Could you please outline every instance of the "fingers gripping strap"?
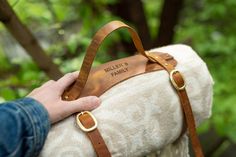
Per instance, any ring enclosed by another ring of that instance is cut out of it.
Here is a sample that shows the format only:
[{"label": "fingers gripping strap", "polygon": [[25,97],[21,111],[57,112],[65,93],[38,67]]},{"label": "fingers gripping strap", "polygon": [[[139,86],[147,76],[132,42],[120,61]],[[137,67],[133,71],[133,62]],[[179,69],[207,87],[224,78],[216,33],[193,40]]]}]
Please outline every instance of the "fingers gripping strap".
[{"label": "fingers gripping strap", "polygon": [[96,33],[91,42],[86,52],[79,75],[75,83],[71,89],[70,87],[70,91],[68,91],[62,96],[68,100],[73,100],[79,97],[85,85],[87,80],[94,60],[97,52],[101,44],[107,36],[113,32],[114,31],[121,28],[127,28],[132,38],[134,44],[138,52],[139,53],[146,57],[147,57],[141,41],[138,35],[134,29],[127,25],[122,22],[118,21],[112,21],[104,26]]}]

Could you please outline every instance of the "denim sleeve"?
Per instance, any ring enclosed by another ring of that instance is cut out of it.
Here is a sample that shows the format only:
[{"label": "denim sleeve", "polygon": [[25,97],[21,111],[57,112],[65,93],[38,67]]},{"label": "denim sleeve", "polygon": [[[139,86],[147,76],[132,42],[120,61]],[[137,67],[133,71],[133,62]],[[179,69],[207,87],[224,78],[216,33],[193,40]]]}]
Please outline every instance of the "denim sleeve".
[{"label": "denim sleeve", "polygon": [[42,148],[49,130],[50,128],[50,123],[48,113],[44,107],[40,103],[35,100],[31,98],[25,98],[17,100],[0,104],[0,157],[22,157],[20,156],[28,157],[32,157],[37,156]]}]

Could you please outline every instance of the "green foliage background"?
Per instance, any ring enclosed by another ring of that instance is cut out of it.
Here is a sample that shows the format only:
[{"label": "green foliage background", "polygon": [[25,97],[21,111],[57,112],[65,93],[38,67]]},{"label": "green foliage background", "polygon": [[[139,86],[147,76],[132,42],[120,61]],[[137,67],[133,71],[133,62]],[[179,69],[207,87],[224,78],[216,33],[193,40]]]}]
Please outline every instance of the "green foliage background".
[{"label": "green foliage background", "polygon": [[236,37],[235,33],[236,29],[236,23],[231,20],[236,19],[236,1],[232,0],[227,0],[223,1],[217,0],[206,0],[202,1],[193,1],[195,2],[188,1],[184,10],[181,21],[176,31],[176,42],[180,42],[187,39],[207,64],[215,82],[214,91],[214,101],[213,105],[212,118],[208,121],[203,130],[212,127],[218,131],[216,132],[222,136],[226,136],[230,139],[236,142],[236,91],[236,75],[235,71],[236,65]]},{"label": "green foliage background", "polygon": [[[233,21],[236,19],[236,0],[227,0],[223,1],[217,0],[201,0],[197,1],[191,0],[186,0],[179,23],[175,30],[175,38],[174,43],[187,43],[195,49],[207,64],[215,82],[214,91],[214,101],[213,105],[212,118],[202,125],[199,131],[204,132],[211,128],[216,129],[218,134],[236,142],[236,109],[235,105],[236,101],[236,75],[235,71],[236,65],[236,22]],[[107,9],[107,5],[117,3],[117,0],[96,0],[92,1],[74,0],[52,0],[48,1],[26,0],[9,0],[10,3],[21,19],[35,34],[47,34],[47,32],[51,32],[49,44],[46,48],[47,52],[60,67],[63,72],[75,71],[79,69],[85,50],[89,43],[92,36],[98,28],[109,21],[120,18],[113,15]],[[27,93],[44,82],[48,79],[44,73],[29,59],[23,61],[16,58],[7,58],[2,47],[5,46],[0,44],[0,102],[14,99],[25,96]],[[157,20],[161,10],[163,1],[148,0],[144,0],[143,3],[150,30],[152,37],[157,33],[159,24]],[[108,52],[114,42],[119,42],[121,37],[127,36],[127,33],[121,31],[121,35],[117,34],[112,35],[112,40],[107,40],[101,48],[95,64],[99,64],[112,59]],[[67,26],[75,25],[77,29],[73,28],[75,32],[67,34]],[[124,52],[120,51],[117,56],[122,57],[128,55]],[[7,32],[1,24],[0,26],[0,33]],[[75,51],[79,47],[79,53]],[[70,57],[65,57],[68,53]]]}]

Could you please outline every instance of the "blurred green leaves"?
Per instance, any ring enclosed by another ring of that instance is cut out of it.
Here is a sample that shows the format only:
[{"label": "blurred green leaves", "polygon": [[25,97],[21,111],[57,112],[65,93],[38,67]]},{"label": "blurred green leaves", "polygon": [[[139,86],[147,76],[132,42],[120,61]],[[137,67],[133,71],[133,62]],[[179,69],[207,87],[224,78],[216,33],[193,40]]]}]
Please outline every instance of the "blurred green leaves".
[{"label": "blurred green leaves", "polygon": [[236,142],[236,128],[234,124],[236,124],[236,75],[235,71],[236,65],[236,24],[231,20],[236,19],[236,1],[232,0],[227,0],[223,1],[217,0],[205,0],[197,1],[187,0],[185,9],[182,13],[182,17],[176,32],[176,41],[179,42],[184,41],[192,46],[199,54],[207,64],[215,82],[214,91],[213,113],[212,117],[207,123],[203,125],[203,129],[199,130],[207,130],[204,128],[214,128],[220,136],[225,136]]}]

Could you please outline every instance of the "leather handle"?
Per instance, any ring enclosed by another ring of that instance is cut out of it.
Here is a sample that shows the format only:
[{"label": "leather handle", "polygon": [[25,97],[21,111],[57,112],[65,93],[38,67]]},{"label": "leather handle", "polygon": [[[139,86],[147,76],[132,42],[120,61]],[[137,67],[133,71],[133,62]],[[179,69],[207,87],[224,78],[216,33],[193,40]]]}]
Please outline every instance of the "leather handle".
[{"label": "leather handle", "polygon": [[148,58],[149,58],[145,52],[141,41],[137,33],[134,29],[122,22],[118,21],[112,21],[107,24],[100,29],[95,35],[92,40],[86,52],[79,75],[74,84],[68,89],[63,93],[62,98],[65,100],[73,100],[77,99],[80,95],[86,83],[94,60],[97,52],[100,46],[106,37],[114,31],[121,28],[127,28],[132,38],[134,44],[139,54],[140,54]]}]

